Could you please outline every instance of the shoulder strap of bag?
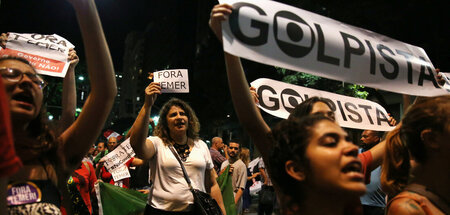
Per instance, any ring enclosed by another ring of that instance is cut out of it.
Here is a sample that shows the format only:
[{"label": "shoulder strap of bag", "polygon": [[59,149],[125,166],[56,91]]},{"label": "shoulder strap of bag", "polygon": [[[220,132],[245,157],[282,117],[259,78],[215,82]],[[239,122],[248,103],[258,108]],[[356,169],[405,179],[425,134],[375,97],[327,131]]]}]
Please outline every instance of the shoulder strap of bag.
[{"label": "shoulder strap of bag", "polygon": [[191,184],[191,182],[189,178],[185,168],[181,160],[178,155],[175,151],[172,145],[169,145],[169,148],[176,158],[180,165],[183,172],[184,177],[188,184],[190,190],[193,190],[193,188]]}]

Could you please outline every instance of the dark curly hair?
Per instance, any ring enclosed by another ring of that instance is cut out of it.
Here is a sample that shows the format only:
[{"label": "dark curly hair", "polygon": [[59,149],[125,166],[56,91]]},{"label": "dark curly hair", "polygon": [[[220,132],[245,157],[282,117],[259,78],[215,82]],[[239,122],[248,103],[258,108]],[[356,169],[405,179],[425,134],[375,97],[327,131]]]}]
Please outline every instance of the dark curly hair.
[{"label": "dark curly hair", "polygon": [[310,115],[314,105],[315,104],[318,102],[322,102],[326,104],[331,110],[334,110],[333,105],[331,105],[329,100],[319,97],[316,96],[309,98],[295,107],[294,110],[292,110],[288,118],[288,119],[301,118],[306,117],[304,116]]},{"label": "dark curly hair", "polygon": [[268,164],[268,168],[271,178],[280,189],[283,194],[288,196],[293,201],[283,202],[289,208],[296,202],[302,201],[305,197],[305,192],[303,192],[305,184],[305,182],[297,181],[285,172],[285,165],[287,161],[291,160],[297,163],[305,170],[307,175],[310,170],[309,161],[305,154],[307,146],[309,145],[310,138],[314,131],[313,130],[314,126],[319,122],[325,120],[333,122],[331,119],[321,114],[314,114],[312,115],[308,115],[300,119],[292,119],[284,120],[277,124],[272,130],[272,138],[274,145],[273,150],[270,156]]},{"label": "dark curly hair", "polygon": [[[24,164],[36,162],[36,159],[48,160],[51,164],[55,165],[60,164],[64,164],[63,159],[60,155],[60,151],[59,142],[54,133],[49,127],[47,121],[45,103],[45,99],[44,97],[40,111],[37,117],[31,120],[27,128],[29,132],[30,136],[20,140],[16,140],[14,144],[16,152],[21,159]],[[26,59],[14,56],[6,55],[0,57],[0,62],[7,60],[13,60],[21,62],[29,66],[36,72],[34,67]],[[44,90],[43,94],[46,95],[47,94]]]},{"label": "dark curly hair", "polygon": [[165,103],[161,109],[160,114],[160,118],[153,135],[160,137],[164,143],[171,143],[172,141],[169,130],[167,120],[167,115],[172,106],[177,106],[184,110],[188,118],[188,125],[187,136],[192,139],[197,140],[199,137],[200,124],[198,119],[195,113],[191,107],[185,102],[180,99],[176,98],[172,98],[167,102]]}]

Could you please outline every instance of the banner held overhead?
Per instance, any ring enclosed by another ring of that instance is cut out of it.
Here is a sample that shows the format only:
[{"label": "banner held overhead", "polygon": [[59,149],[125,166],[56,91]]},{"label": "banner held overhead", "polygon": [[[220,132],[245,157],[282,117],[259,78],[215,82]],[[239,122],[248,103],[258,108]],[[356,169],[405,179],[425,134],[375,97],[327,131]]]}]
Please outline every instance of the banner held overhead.
[{"label": "banner held overhead", "polygon": [[257,93],[260,99],[258,106],[266,112],[277,117],[287,119],[291,111],[299,104],[311,97],[316,96],[327,100],[335,114],[336,121],[343,127],[366,130],[391,131],[395,126],[389,126],[389,116],[385,109],[380,105],[371,101],[337,94],[298,86],[282,82],[264,78],[260,78],[252,82],[251,85],[257,89]]},{"label": "banner held overhead", "polygon": [[345,24],[310,12],[273,1],[231,0],[225,0],[220,2],[233,5],[233,11],[228,20],[222,24],[224,49],[228,53],[262,63],[307,73],[335,80],[339,80],[385,90],[405,94],[423,96],[432,96],[446,94],[448,87],[441,88],[436,81],[436,71],[430,60],[422,48],[398,41],[370,31]]}]

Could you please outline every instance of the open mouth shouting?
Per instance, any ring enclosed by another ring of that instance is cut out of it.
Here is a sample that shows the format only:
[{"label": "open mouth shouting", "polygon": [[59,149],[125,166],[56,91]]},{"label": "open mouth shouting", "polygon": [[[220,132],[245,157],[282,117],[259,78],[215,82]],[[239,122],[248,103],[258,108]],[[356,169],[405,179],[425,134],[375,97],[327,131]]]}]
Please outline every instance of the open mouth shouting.
[{"label": "open mouth shouting", "polygon": [[186,121],[181,119],[182,120],[177,120],[175,123],[175,127],[179,129],[184,128],[186,125]]},{"label": "open mouth shouting", "polygon": [[24,92],[17,93],[13,95],[11,99],[17,104],[21,107],[27,109],[27,110],[31,110],[34,106],[34,99],[31,92],[27,91],[22,91]]},{"label": "open mouth shouting", "polygon": [[340,171],[352,179],[350,180],[360,181],[364,181],[364,176],[362,173],[362,165],[360,161],[359,160],[355,160],[348,163],[342,168],[342,170]]}]

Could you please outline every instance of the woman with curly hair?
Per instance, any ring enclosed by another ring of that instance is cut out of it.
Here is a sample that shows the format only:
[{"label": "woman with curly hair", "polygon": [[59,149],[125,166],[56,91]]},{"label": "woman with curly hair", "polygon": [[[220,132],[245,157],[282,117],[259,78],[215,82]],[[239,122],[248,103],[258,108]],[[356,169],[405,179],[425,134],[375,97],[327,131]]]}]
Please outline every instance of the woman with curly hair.
[{"label": "woman with curly hair", "polygon": [[[91,84],[91,92],[83,107],[83,111],[75,122],[58,136],[50,129],[46,122],[46,115],[44,98],[45,82],[36,72],[33,66],[26,59],[4,56],[0,60],[0,72],[9,102],[13,131],[15,148],[24,165],[22,169],[10,178],[8,202],[9,214],[34,214],[38,213],[51,214],[61,214],[60,207],[61,202],[60,192],[66,191],[66,183],[69,176],[79,165],[84,156],[99,134],[112,107],[116,93],[116,86],[112,62],[97,12],[94,0],[86,0],[80,1],[72,0],[71,2],[75,9],[83,37],[85,46],[89,77]],[[66,209],[71,207],[66,205]]]},{"label": "woman with curly hair", "polygon": [[151,188],[145,214],[194,214],[193,208],[194,198],[185,179],[180,165],[170,148],[174,147],[178,155],[181,159],[185,167],[194,189],[198,189],[204,192],[208,192],[218,203],[225,215],[225,212],[220,189],[216,181],[216,174],[212,160],[207,145],[198,136],[200,125],[195,113],[189,105],[180,99],[173,98],[164,104],[160,111],[160,118],[153,134],[156,135],[147,138],[150,115],[152,106],[156,100],[157,94],[161,94],[161,88],[159,83],[152,82],[145,90],[145,102],[135,122],[131,131],[130,141],[132,146],[138,157],[145,160],[149,160],[150,164],[150,170],[149,177],[153,184]]},{"label": "woman with curly hair", "polygon": [[381,181],[384,190],[388,193],[390,200],[387,205],[386,211],[388,215],[395,215],[422,214],[426,215],[435,214],[450,214],[450,184],[450,159],[449,155],[450,151],[450,95],[436,97],[424,98],[417,101],[407,112],[399,129],[394,130],[387,138],[386,157],[384,161],[382,172]]},{"label": "woman with curly hair", "polygon": [[348,134],[330,118],[319,114],[313,114],[300,119],[284,120],[275,126],[272,131],[273,137],[273,152],[270,157],[268,165],[272,179],[276,184],[279,192],[283,193],[283,205],[288,209],[283,212],[287,214],[353,214],[353,208],[346,208],[357,198],[365,193],[366,189],[364,182],[364,176],[361,172],[362,163],[358,158],[358,147],[350,141]]}]

